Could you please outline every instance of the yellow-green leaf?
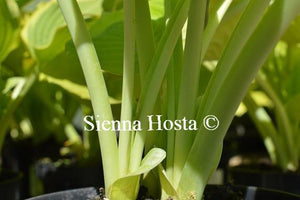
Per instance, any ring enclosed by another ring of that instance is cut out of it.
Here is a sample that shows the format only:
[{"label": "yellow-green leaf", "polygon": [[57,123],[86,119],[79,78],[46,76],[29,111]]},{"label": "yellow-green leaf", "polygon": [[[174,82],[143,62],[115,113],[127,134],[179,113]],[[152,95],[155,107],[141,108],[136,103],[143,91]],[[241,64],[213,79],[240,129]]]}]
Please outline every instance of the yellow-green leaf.
[{"label": "yellow-green leaf", "polygon": [[162,195],[166,197],[170,197],[174,198],[179,199],[176,190],[173,186],[168,178],[166,173],[162,166],[160,164],[158,167],[158,171],[161,187],[162,191]]},{"label": "yellow-green leaf", "polygon": [[5,58],[13,49],[17,47],[18,43],[18,38],[17,40],[18,34],[18,24],[15,13],[15,7],[12,8],[8,7],[12,5],[8,5],[6,0],[0,0],[0,64]]},{"label": "yellow-green leaf", "polygon": [[119,179],[114,182],[109,191],[109,194],[110,200],[131,200],[136,199],[139,187],[139,183],[140,175],[148,172],[153,169],[161,163],[164,159],[167,153],[163,150],[158,148],[152,148],[147,154],[142,161],[140,167],[135,171],[129,174],[125,177]]},{"label": "yellow-green leaf", "polygon": [[[46,3],[41,3],[38,7],[36,11],[30,17],[26,22],[24,27],[22,31],[22,38],[30,50],[31,54],[37,58],[41,62],[50,60],[63,51],[65,47],[65,43],[71,38],[68,31],[62,14],[56,1],[53,0]],[[101,13],[101,3],[97,0],[79,0],[79,4],[82,12],[86,19],[90,19],[92,17],[99,17]]]}]

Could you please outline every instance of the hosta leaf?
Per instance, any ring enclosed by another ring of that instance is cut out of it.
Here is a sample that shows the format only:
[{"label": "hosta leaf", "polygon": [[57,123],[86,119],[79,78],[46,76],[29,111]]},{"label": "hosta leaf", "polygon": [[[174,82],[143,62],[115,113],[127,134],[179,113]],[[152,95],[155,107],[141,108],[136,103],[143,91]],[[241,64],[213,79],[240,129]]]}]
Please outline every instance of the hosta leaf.
[{"label": "hosta leaf", "polygon": [[[89,100],[90,98],[86,84],[80,65],[79,61],[77,57],[73,57],[65,53],[61,53],[55,58],[49,62],[47,62],[41,70],[39,78],[40,81],[45,81],[52,84],[58,85],[70,93],[84,100]],[[110,98],[110,103],[115,104],[120,103],[121,95],[121,89],[122,77],[108,74],[105,74],[106,78],[106,84]]]},{"label": "hosta leaf", "polygon": [[111,200],[115,200],[119,199],[126,200],[131,200],[136,198],[138,191],[139,187],[139,180],[140,176],[139,175],[135,175],[133,176],[129,176],[122,178],[118,179],[111,187],[109,196]]},{"label": "hosta leaf", "polygon": [[135,199],[138,192],[139,187],[138,186],[141,173],[142,174],[144,174],[155,168],[157,166],[163,161],[167,153],[163,150],[158,148],[154,148],[150,150],[142,161],[140,166],[137,170],[125,177],[121,178],[114,182],[114,183],[111,187],[109,193],[111,195],[109,195],[112,200],[116,199],[129,200]]},{"label": "hosta leaf", "polygon": [[53,77],[50,76],[43,73],[40,73],[39,80],[42,81],[46,81],[49,83],[55,84],[60,86],[71,93],[81,98],[82,99],[89,100],[90,98],[87,87],[85,85],[77,84],[66,79],[60,79]]},{"label": "hosta leaf", "polygon": [[16,0],[16,2],[19,6],[20,7],[21,7],[30,2],[31,1],[33,0]]},{"label": "hosta leaf", "polygon": [[[160,18],[164,16],[164,1],[162,0],[149,0],[149,6],[151,14],[151,18],[155,20],[156,19]],[[121,0],[104,0],[102,5],[104,10],[108,12],[112,12],[113,13],[117,11],[122,9],[123,7],[122,3],[124,2]]]},{"label": "hosta leaf", "polygon": [[0,0],[0,51],[0,63],[4,60],[7,55],[15,48],[17,47],[18,43],[18,38],[17,40],[18,32],[18,26],[17,19],[14,18],[14,8],[10,8],[6,0]]},{"label": "hosta leaf", "polygon": [[[206,52],[206,54],[204,58],[206,60],[215,60],[219,59],[231,35],[239,20],[241,15],[247,4],[249,0],[235,0],[237,1],[233,1],[233,2],[224,16],[212,39]],[[215,5],[215,0],[211,3]]]},{"label": "hosta leaf", "polygon": [[[294,96],[300,93],[300,78],[299,80],[300,74],[300,60],[299,56],[300,52],[300,47],[295,47],[297,48],[293,48],[290,55],[290,72],[288,75],[285,88],[289,96]],[[283,74],[284,70],[285,72],[286,70],[285,68],[281,74]]]},{"label": "hosta leaf", "polygon": [[[102,70],[117,75],[122,75],[123,71],[123,54],[124,49],[123,22],[121,16],[124,13],[120,12],[114,13],[106,13],[101,16],[90,28],[90,30],[96,50],[101,66]],[[158,42],[161,37],[162,32],[164,25],[162,20],[154,20],[152,21],[155,39]],[[66,51],[73,59],[77,59],[77,56],[75,48],[72,42],[70,40],[66,46]]]},{"label": "hosta leaf", "polygon": [[14,77],[10,78],[6,81],[4,82],[0,82],[2,84],[6,84],[6,86],[1,86],[0,105],[0,125],[1,123],[0,130],[0,151],[2,147],[2,146],[11,118],[12,115],[24,97],[31,87],[35,80],[35,75],[36,74],[32,73],[27,77],[20,77],[22,78]]},{"label": "hosta leaf", "polygon": [[291,122],[292,120],[294,125],[294,123],[296,124],[300,122],[300,103],[299,105],[300,99],[300,94],[299,94],[297,95],[296,95],[291,98],[290,99],[285,105],[285,108],[291,120]]},{"label": "hosta leaf", "polygon": [[287,30],[282,39],[288,43],[289,44],[296,44],[300,42],[300,35],[298,34],[300,30],[300,14],[291,24],[289,28]]},{"label": "hosta leaf", "polygon": [[93,39],[97,37],[111,25],[117,22],[119,22],[123,21],[123,15],[124,15],[123,11],[115,11],[117,12],[110,13],[104,12],[99,19],[98,19],[93,23],[89,29],[90,33]]},{"label": "hosta leaf", "polygon": [[121,0],[104,0],[102,5],[104,10],[107,11],[111,12],[122,9],[123,5],[122,6],[123,1]]},{"label": "hosta leaf", "polygon": [[[122,74],[123,62],[123,26],[122,22],[123,16],[123,12],[121,11],[111,13],[105,13],[91,25],[90,30],[91,35],[93,39],[98,56],[100,60],[101,68],[105,71],[115,74],[120,75]],[[66,45],[66,50],[69,56],[76,60],[78,60],[77,54],[74,46],[72,41],[68,41]]]},{"label": "hosta leaf", "polygon": [[172,197],[176,197],[176,199],[179,199],[176,190],[171,183],[167,176],[165,171],[161,165],[159,165],[158,168],[158,172],[160,180],[161,187],[162,191],[162,193],[168,197],[170,196]]},{"label": "hosta leaf", "polygon": [[[7,80],[5,86],[2,92],[4,94],[6,94],[13,90],[18,84],[24,82],[25,80],[25,78],[21,77],[12,77],[8,79]],[[17,94],[14,95],[18,96],[18,95],[20,91],[19,90]]]},{"label": "hosta leaf", "polygon": [[[102,70],[118,75],[122,75],[123,65],[123,45],[124,41],[123,36],[123,26],[122,22],[118,22],[114,23],[107,28],[108,24],[101,24],[101,17],[97,23],[99,25],[103,25],[103,29],[99,26],[99,28],[92,27],[91,35],[95,35],[93,40],[101,66]],[[70,40],[66,46],[66,50],[69,55],[74,59],[78,59],[76,51],[73,44]]]},{"label": "hosta leaf", "polygon": [[112,73],[121,75],[122,74],[123,64],[123,46],[124,42],[123,35],[123,24],[122,22],[119,22],[115,23],[106,29],[99,37],[94,38],[93,42],[96,48],[97,53],[100,60],[101,66],[104,71],[107,71]]},{"label": "hosta leaf", "polygon": [[1,102],[0,107],[0,118],[2,117],[7,110],[7,107],[9,103],[13,101],[19,96],[21,91],[23,87],[25,82],[25,78],[21,77],[11,77],[4,81],[5,80],[1,80],[0,83],[0,90],[1,88],[0,99]]},{"label": "hosta leaf", "polygon": [[140,166],[133,174],[143,174],[148,172],[158,165],[163,161],[166,156],[166,152],[163,150],[159,148],[152,148],[143,159]]},{"label": "hosta leaf", "polygon": [[[31,52],[38,60],[42,62],[51,60],[57,55],[64,50],[65,44],[70,38],[65,22],[60,10],[56,1],[53,0],[47,3],[41,3],[31,17],[27,20],[25,25],[22,31],[22,38],[29,48]],[[79,4],[84,15],[86,19],[90,18],[93,16],[100,16],[101,12],[100,2],[97,0],[80,0]]]},{"label": "hosta leaf", "polygon": [[257,104],[258,106],[263,107],[272,107],[273,105],[273,101],[272,103],[271,99],[266,95],[267,94],[261,91],[252,91],[251,94],[252,97]]},{"label": "hosta leaf", "polygon": [[150,0],[149,3],[149,5],[151,16],[152,19],[155,20],[164,16],[164,1],[162,0]]},{"label": "hosta leaf", "polygon": [[[244,41],[235,43],[243,47],[235,53],[239,56],[232,53],[235,48],[227,48],[223,53],[223,58],[227,53],[230,58],[234,58],[232,64],[221,66],[222,62],[219,61],[215,74],[212,78],[210,83],[204,95],[204,99],[201,103],[200,109],[202,117],[208,114],[215,114],[220,122],[219,126],[213,133],[201,125],[196,136],[193,144],[182,172],[181,179],[177,190],[180,196],[188,198],[192,192],[194,199],[200,199],[205,186],[210,175],[217,167],[221,155],[223,139],[238,106],[245,94],[259,68],[261,67],[276,44],[293,19],[296,17],[300,10],[300,1],[296,0],[284,1],[274,1],[266,12],[263,8],[269,5],[269,1],[251,1],[247,10],[251,14],[249,18],[242,18],[247,20],[239,22],[244,26],[237,26],[235,33],[239,33],[241,37]],[[248,28],[258,23],[257,26],[252,27],[254,31],[250,34],[248,40],[246,35],[250,30]],[[211,150],[209,154],[202,150],[208,148]],[[198,160],[206,160],[200,166]],[[252,23],[246,23],[253,19],[257,19]],[[266,13],[260,19],[261,13]],[[248,31],[242,34],[243,30],[248,30]],[[258,11],[261,7],[260,15]],[[230,41],[235,41],[236,37]],[[215,90],[213,85],[217,86]],[[239,29],[238,27],[244,27]]]}]

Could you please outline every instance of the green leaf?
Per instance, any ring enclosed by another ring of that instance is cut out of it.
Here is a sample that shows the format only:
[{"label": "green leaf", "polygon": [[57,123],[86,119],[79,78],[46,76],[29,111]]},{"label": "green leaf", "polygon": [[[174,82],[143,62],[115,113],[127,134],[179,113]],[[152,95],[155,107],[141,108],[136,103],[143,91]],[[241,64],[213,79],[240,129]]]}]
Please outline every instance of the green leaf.
[{"label": "green leaf", "polygon": [[109,190],[109,192],[111,200],[116,200],[120,199],[125,200],[131,200],[136,199],[139,187],[139,183],[140,175],[143,174],[147,173],[151,170],[153,169],[161,163],[164,159],[167,153],[163,150],[158,148],[152,148],[144,158],[141,163],[140,167],[135,171],[129,174],[128,176],[121,178],[114,182]]},{"label": "green leaf", "polygon": [[[22,38],[28,47],[32,55],[36,57],[41,62],[50,60],[63,51],[65,47],[65,44],[70,38],[65,22],[60,10],[56,1],[51,1],[47,3],[41,3],[33,14],[26,22],[24,27],[22,31]],[[92,17],[96,17],[100,16],[101,12],[100,2],[97,0],[79,0],[79,4],[82,11],[86,19],[90,19]]]},{"label": "green leaf", "polygon": [[132,174],[138,175],[139,174],[143,174],[148,172],[152,169],[154,168],[162,162],[166,156],[166,152],[162,149],[158,148],[152,148],[143,159],[139,168],[134,172]]},{"label": "green leaf", "polygon": [[300,35],[298,34],[300,30],[300,14],[291,24],[290,26],[285,33],[282,38],[282,40],[286,41],[289,44],[296,44],[300,42]]},{"label": "green leaf", "polygon": [[[290,65],[289,74],[287,74],[286,82],[286,86],[285,88],[288,96],[294,96],[300,93],[300,78],[299,80],[300,74],[300,56],[299,58],[300,52],[300,47],[298,46],[294,48],[292,48],[290,58]],[[284,67],[281,74],[285,74],[283,73],[287,71],[287,66]],[[279,77],[279,79],[284,79],[281,77]],[[282,80],[281,80],[282,82],[284,81]]]},{"label": "green leaf", "polygon": [[25,80],[25,78],[23,77],[12,77],[5,80],[1,80],[0,85],[1,93],[0,98],[1,102],[0,107],[0,116],[3,117],[3,116],[6,112],[8,110],[7,107],[9,104],[9,103],[14,101],[19,96],[24,84]]},{"label": "green leaf", "polygon": [[[100,18],[91,26],[90,30],[99,60],[100,60],[102,70],[109,73],[117,75],[123,75],[123,63],[124,41],[123,30],[124,26],[121,16],[124,13],[120,12],[117,12],[112,14],[105,14]],[[153,20],[152,23],[154,31],[155,40],[158,42],[161,37],[164,25],[163,20]],[[75,48],[72,42],[68,41],[66,47],[66,51],[73,59],[77,59],[77,56]]]},{"label": "green leaf", "polygon": [[[41,72],[39,76],[39,80],[43,81],[60,86],[61,87],[70,93],[84,100],[90,100],[89,94],[79,61],[77,56],[73,57],[65,53],[61,53],[55,58],[49,62],[48,62],[42,67]],[[121,99],[121,89],[122,77],[106,73],[106,84],[110,98],[110,103],[115,104],[120,103]]]},{"label": "green leaf", "polygon": [[27,4],[31,1],[33,0],[16,0],[16,2],[19,6],[20,7],[21,7]]},{"label": "green leaf", "polygon": [[89,30],[92,37],[92,38],[96,38],[102,34],[108,27],[117,22],[119,22],[123,21],[123,15],[124,15],[123,11],[115,11],[117,12],[110,13],[104,12],[101,16],[101,17],[96,20],[90,27]]},{"label": "green leaf", "polygon": [[151,19],[156,20],[156,19],[164,17],[164,1],[162,0],[150,0],[149,2],[149,6],[151,15]]},{"label": "green leaf", "polygon": [[[151,14],[151,18],[155,20],[164,16],[164,1],[162,0],[149,0],[149,6]],[[121,0],[104,0],[102,5],[104,10],[108,12],[112,12],[113,13],[122,9],[123,7],[123,1]]]},{"label": "green leaf", "polygon": [[123,70],[123,49],[124,44],[123,31],[123,22],[117,22],[107,28],[100,36],[93,39],[94,44],[101,64],[102,69],[111,73],[121,75]]},{"label": "green leaf", "polygon": [[104,10],[106,11],[113,12],[117,10],[119,10],[123,8],[122,0],[104,0],[102,5]]},{"label": "green leaf", "polygon": [[[4,94],[6,94],[13,90],[17,85],[25,81],[25,78],[21,77],[12,77],[8,79],[7,80],[5,86],[2,92]],[[16,96],[18,96],[20,92],[19,90],[15,95]]]},{"label": "green leaf", "polygon": [[[223,19],[217,29],[210,43],[205,55],[204,60],[215,60],[219,59],[230,37],[240,18],[242,13],[244,10],[249,0],[241,0],[237,1],[233,1],[228,10],[224,16]],[[211,4],[216,4],[214,0]]]},{"label": "green leaf", "polygon": [[19,78],[13,77],[9,79],[8,80],[5,84],[7,84],[8,85],[5,87],[1,86],[1,88],[5,89],[0,92],[2,93],[0,97],[1,102],[0,107],[0,125],[1,123],[0,130],[0,152],[2,148],[2,147],[9,124],[13,113],[19,105],[23,98],[29,90],[34,82],[35,82],[36,77],[34,72],[27,77],[23,78]]},{"label": "green leaf", "polygon": [[[174,188],[172,184],[168,178],[166,173],[161,164],[160,166],[159,164],[158,168],[158,172],[160,180],[161,187],[163,196],[167,197],[168,198],[169,196],[174,197],[176,197],[176,199],[179,199],[178,195],[175,188]],[[164,199],[166,198],[161,198]]]},{"label": "green leaf", "polygon": [[200,68],[200,77],[199,82],[198,95],[201,96],[202,96],[205,91],[206,88],[212,75],[212,71],[208,69],[210,67],[206,66],[211,64],[211,62],[205,62],[203,67]]},{"label": "green leaf", "polygon": [[136,199],[137,194],[139,189],[139,180],[140,176],[139,175],[135,175],[133,176],[129,176],[122,178],[118,179],[116,182],[115,181],[111,187],[109,196],[111,200],[116,200],[120,199],[125,200],[131,200]]},{"label": "green leaf", "polygon": [[296,95],[291,98],[290,99],[285,105],[285,108],[289,116],[291,121],[293,121],[293,124],[296,124],[300,122],[300,103],[299,105],[300,99],[300,94]]},{"label": "green leaf", "polygon": [[50,76],[43,73],[42,72],[39,76],[39,80],[41,81],[45,81],[49,83],[58,85],[60,86],[67,91],[71,92],[70,93],[79,97],[82,99],[89,100],[90,98],[87,88],[85,85],[77,84],[68,80],[64,79],[60,79],[53,77]]},{"label": "green leaf", "polygon": [[0,51],[0,63],[4,60],[7,55],[15,48],[17,47],[18,43],[18,33],[19,33],[17,20],[15,17],[14,12],[14,8],[9,5],[6,0],[0,0]]},{"label": "green leaf", "polygon": [[[101,23],[101,17],[97,23],[98,25],[103,25],[98,28],[92,27],[91,35],[94,35],[93,42],[95,46],[97,54],[101,64],[101,69],[107,72],[118,75],[122,75],[123,67],[123,46],[124,42],[123,35],[123,26],[122,22],[116,22],[109,26],[105,23]],[[66,52],[74,59],[78,60],[75,48],[72,42],[70,40],[66,46]],[[115,21],[113,18],[111,22]],[[111,17],[114,18],[114,16]]]},{"label": "green leaf", "polygon": [[[251,15],[243,23],[243,28],[237,29],[239,34],[246,41],[236,43],[242,47],[237,49],[236,54],[232,54],[234,48],[226,48],[226,54],[235,61],[223,67],[218,64],[219,70],[215,70],[215,73],[211,80],[212,84],[218,85],[217,89],[209,86],[204,95],[204,99],[201,103],[200,109],[201,113],[198,119],[202,121],[205,115],[213,114],[219,119],[220,125],[216,130],[212,131],[207,130],[203,125],[200,126],[186,163],[184,167],[178,191],[179,195],[185,196],[189,196],[190,193],[195,194],[196,199],[200,199],[203,191],[210,175],[216,168],[221,155],[223,139],[238,106],[245,94],[255,75],[266,59],[292,20],[296,17],[300,10],[300,3],[298,0],[286,1],[281,0],[275,2],[265,12],[263,8],[269,5],[269,1],[250,1],[249,5],[255,6],[249,11]],[[252,31],[248,29],[251,24],[245,23],[257,17],[253,24]],[[251,31],[248,37],[240,32],[247,30]],[[202,149],[210,149],[210,155]],[[252,11],[261,9],[260,14]],[[203,162],[200,166],[198,160],[202,160]],[[205,97],[211,93],[212,97]],[[264,13],[261,20],[259,16]]]}]

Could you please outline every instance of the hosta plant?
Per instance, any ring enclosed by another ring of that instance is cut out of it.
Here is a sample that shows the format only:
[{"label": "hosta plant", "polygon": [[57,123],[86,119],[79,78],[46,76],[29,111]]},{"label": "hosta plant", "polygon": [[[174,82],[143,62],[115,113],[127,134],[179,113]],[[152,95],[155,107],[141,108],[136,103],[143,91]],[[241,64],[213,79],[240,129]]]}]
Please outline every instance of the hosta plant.
[{"label": "hosta plant", "polygon": [[[106,28],[114,19],[110,15],[118,15],[118,12],[100,16],[107,19],[97,24],[86,23],[76,0],[58,0],[58,4],[65,18],[74,46],[67,42],[66,48],[60,46],[57,51],[65,50],[72,54],[72,48],[76,50],[88,89],[94,116],[88,116],[86,129],[92,129],[90,122],[96,119],[101,123],[98,133],[101,150],[104,172],[106,195],[107,199],[136,199],[140,184],[144,184],[153,195],[158,195],[162,199],[201,199],[207,180],[218,164],[222,149],[222,142],[228,127],[240,102],[244,97],[251,82],[275,45],[300,10],[300,0],[250,0],[238,1],[224,0],[220,1],[196,0],[168,0],[164,1],[130,0],[123,0],[123,16],[116,25]],[[122,44],[123,58],[121,75],[123,80],[120,122],[129,121],[136,127],[128,130],[125,125],[121,126],[117,136],[113,126],[114,122],[108,84],[112,79],[103,71],[112,69],[104,68],[109,65],[107,51],[99,52],[99,46],[108,45],[107,49],[118,46],[119,37],[109,43],[97,34],[112,33],[124,27],[124,43]],[[217,65],[209,71],[204,65],[209,58],[207,52],[212,45],[213,37],[218,35],[219,26],[222,20],[227,20],[238,11],[242,13],[238,18],[234,29],[220,55],[215,57]],[[149,117],[160,117],[167,124],[161,129],[148,127]],[[32,49],[36,56],[43,59],[55,57],[46,49],[40,50],[41,46],[37,46]],[[110,10],[117,10],[122,6],[115,0]],[[66,33],[63,28],[56,32],[58,38]],[[73,72],[71,64],[67,66],[69,74]],[[65,89],[70,90],[67,84],[61,84]],[[95,30],[95,26],[103,27],[103,30]],[[24,35],[32,41],[32,34]],[[158,2],[157,7],[150,7],[153,3]],[[53,26],[63,25],[62,20]],[[86,90],[72,91],[81,94]],[[64,44],[66,40],[61,39],[59,43]]]},{"label": "hosta plant", "polygon": [[[293,37],[291,30],[297,26],[299,19],[297,19],[276,47],[258,74],[255,79],[255,83],[243,101],[247,107],[250,116],[261,134],[273,164],[279,167],[284,171],[295,171],[299,170],[300,153],[299,148],[299,124],[300,120],[299,113],[299,102],[300,98],[299,81],[299,74],[300,70],[299,65],[299,57],[300,53],[297,38]],[[272,104],[266,107],[265,107],[259,103],[259,99],[255,99],[255,93],[259,92],[269,99]]]}]

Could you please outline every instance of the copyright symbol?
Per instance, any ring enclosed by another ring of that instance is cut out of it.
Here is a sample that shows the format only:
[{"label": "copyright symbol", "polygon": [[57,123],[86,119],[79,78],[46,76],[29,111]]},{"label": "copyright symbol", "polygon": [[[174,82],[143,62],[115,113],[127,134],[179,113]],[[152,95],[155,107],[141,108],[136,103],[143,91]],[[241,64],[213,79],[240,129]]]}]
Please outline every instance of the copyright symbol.
[{"label": "copyright symbol", "polygon": [[203,120],[203,124],[206,129],[210,131],[216,130],[217,129],[219,125],[219,121],[217,117],[213,115],[207,115]]}]

